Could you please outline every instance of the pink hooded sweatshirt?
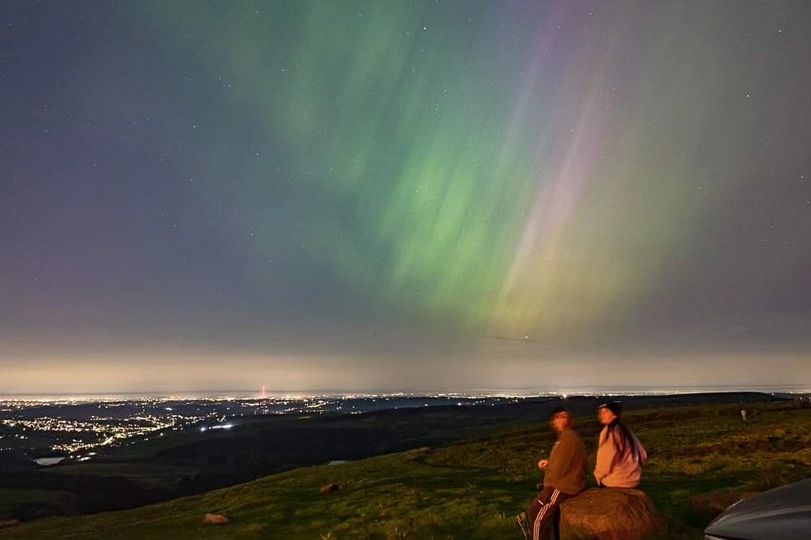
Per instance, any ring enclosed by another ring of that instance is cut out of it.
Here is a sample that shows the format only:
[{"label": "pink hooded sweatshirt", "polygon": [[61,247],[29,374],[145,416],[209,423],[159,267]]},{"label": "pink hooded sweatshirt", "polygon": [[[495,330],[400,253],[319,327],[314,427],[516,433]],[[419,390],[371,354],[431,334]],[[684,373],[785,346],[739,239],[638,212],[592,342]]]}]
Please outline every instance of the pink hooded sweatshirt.
[{"label": "pink hooded sweatshirt", "polygon": [[608,426],[605,426],[599,436],[596,463],[594,474],[598,484],[606,487],[629,488],[634,488],[639,486],[641,479],[642,466],[647,460],[647,454],[644,448],[637,438],[632,434],[629,443],[632,447],[627,449],[623,456],[620,456],[617,442],[618,436],[616,430],[612,431],[612,436],[609,436]]}]

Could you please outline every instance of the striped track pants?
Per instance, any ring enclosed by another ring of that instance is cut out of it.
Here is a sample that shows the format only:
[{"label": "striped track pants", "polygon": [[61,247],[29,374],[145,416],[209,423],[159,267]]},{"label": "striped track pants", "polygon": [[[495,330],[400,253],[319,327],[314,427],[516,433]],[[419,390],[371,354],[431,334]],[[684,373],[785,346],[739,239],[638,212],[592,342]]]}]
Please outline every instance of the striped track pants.
[{"label": "striped track pants", "polygon": [[551,524],[555,539],[560,539],[559,522],[559,504],[573,496],[561,492],[556,488],[545,486],[539,493],[526,512],[529,519],[529,524],[532,528],[532,540],[541,540],[545,530]]}]

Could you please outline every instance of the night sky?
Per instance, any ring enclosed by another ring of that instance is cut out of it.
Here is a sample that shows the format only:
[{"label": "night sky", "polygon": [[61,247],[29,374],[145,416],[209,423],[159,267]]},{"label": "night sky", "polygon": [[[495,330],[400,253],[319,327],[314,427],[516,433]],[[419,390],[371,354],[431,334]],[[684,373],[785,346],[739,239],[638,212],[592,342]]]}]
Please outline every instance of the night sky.
[{"label": "night sky", "polygon": [[272,390],[447,390],[543,388],[811,385],[811,2],[432,1],[114,2],[6,0],[0,4],[0,393],[260,388]]}]

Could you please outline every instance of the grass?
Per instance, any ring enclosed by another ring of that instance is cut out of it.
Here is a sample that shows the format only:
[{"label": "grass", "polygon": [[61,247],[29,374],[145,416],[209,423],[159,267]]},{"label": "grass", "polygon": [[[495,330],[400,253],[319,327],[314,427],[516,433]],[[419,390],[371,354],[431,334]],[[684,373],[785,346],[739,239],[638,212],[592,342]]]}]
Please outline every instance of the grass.
[{"label": "grass", "polygon": [[147,489],[158,489],[164,487],[176,485],[187,471],[182,468],[151,463],[99,463],[70,464],[52,469],[52,474],[74,476],[91,475],[100,476],[104,475],[121,477],[132,481],[136,486]]},{"label": "grass", "polygon": [[[51,518],[0,531],[2,538],[205,538],[260,538],[481,539],[520,538],[512,517],[528,503],[539,477],[533,465],[552,445],[546,425],[539,423],[444,447],[392,454],[349,463],[304,468],[269,476],[253,482],[133,510],[67,518]],[[699,538],[710,517],[699,507],[703,498],[733,498],[811,476],[811,410],[795,408],[786,402],[748,406],[752,420],[743,425],[736,406],[687,407],[637,411],[624,417],[651,453],[643,486],[667,521],[668,529],[661,534],[667,538]],[[598,425],[590,419],[582,419],[578,428],[592,453]],[[228,526],[204,526],[201,519],[206,512],[223,513],[233,521]],[[319,487],[332,482],[342,485],[340,491],[327,495],[320,494]]]},{"label": "grass", "polygon": [[29,504],[39,506],[46,505],[59,510],[60,513],[69,514],[75,506],[75,497],[72,493],[54,490],[10,488],[0,488],[0,515],[4,515],[10,514],[12,510],[16,509],[21,505]]}]

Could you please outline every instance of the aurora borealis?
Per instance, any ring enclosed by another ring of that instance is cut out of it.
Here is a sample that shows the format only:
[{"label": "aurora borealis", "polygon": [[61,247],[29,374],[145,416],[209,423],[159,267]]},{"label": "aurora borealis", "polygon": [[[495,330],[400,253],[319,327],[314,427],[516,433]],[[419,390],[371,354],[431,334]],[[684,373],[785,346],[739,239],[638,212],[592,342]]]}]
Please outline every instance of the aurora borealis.
[{"label": "aurora borealis", "polygon": [[0,392],[233,388],[358,389],[583,388],[598,384],[650,386],[796,384],[811,386],[811,72],[811,6],[804,2],[398,2],[19,2],[0,5],[0,377]]}]

